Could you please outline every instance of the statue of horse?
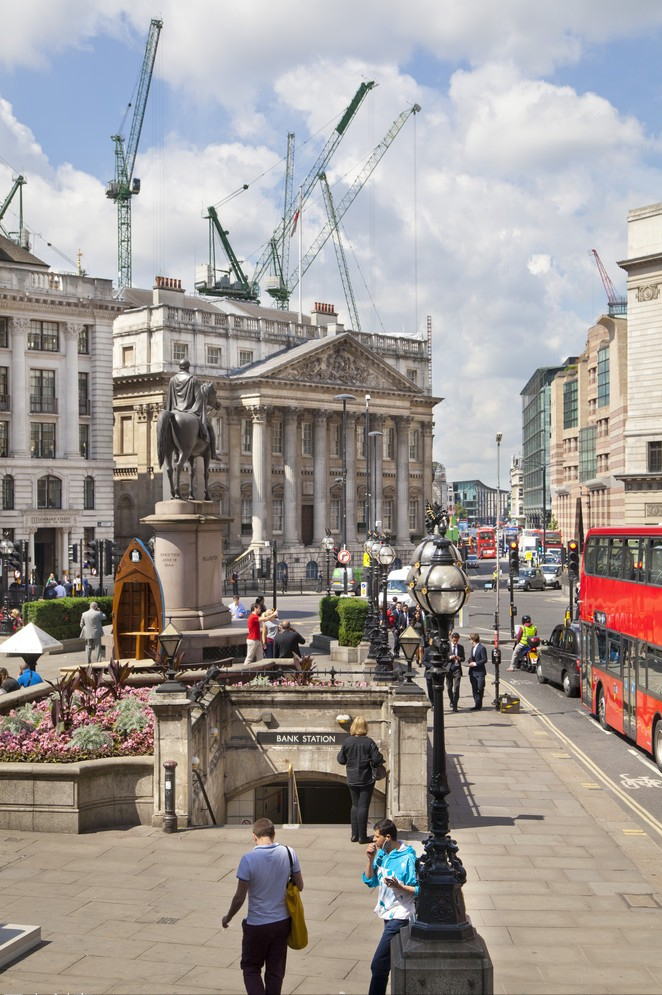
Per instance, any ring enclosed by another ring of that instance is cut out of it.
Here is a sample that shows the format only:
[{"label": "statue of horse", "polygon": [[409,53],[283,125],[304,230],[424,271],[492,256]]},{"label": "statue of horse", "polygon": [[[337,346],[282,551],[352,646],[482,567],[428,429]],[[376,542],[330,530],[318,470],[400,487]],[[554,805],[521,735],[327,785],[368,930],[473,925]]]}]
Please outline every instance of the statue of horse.
[{"label": "statue of horse", "polygon": [[[211,448],[209,439],[202,438],[200,433],[201,421],[197,415],[188,411],[162,410],[157,421],[157,454],[160,468],[165,462],[172,498],[181,498],[180,485],[181,470],[184,463],[189,462],[191,477],[190,500],[196,500],[195,489],[194,462],[195,457],[202,457],[204,464],[204,500],[210,500],[208,485]],[[200,392],[204,403],[203,412],[209,407],[217,411],[220,406],[213,384],[207,381],[200,384]]]}]

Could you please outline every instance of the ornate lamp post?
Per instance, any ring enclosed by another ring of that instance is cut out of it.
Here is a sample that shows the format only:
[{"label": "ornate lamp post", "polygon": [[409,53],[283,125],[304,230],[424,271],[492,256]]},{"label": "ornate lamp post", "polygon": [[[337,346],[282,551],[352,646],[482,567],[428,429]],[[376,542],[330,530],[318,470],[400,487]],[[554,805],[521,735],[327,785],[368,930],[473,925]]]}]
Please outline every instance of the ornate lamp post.
[{"label": "ornate lamp post", "polygon": [[381,571],[382,581],[382,621],[379,633],[379,647],[376,657],[376,664],[373,679],[377,681],[392,681],[395,676],[393,665],[394,660],[388,644],[387,599],[387,580],[390,566],[395,558],[395,551],[388,541],[386,535],[382,534],[372,543],[371,556]]},{"label": "ornate lamp post", "polygon": [[326,589],[327,597],[331,596],[330,558],[331,552],[334,546],[334,538],[330,535],[326,535],[322,541],[322,545],[325,551],[326,557]]},{"label": "ornate lamp post", "polygon": [[14,553],[15,549],[14,543],[10,539],[2,538],[0,541],[0,557],[2,561],[2,566],[3,588],[2,594],[3,608],[3,627],[5,632],[11,633],[13,630],[9,614],[9,579],[8,575],[9,561],[9,557]]},{"label": "ornate lamp post", "polygon": [[[355,395],[344,393],[335,395],[334,400],[342,400],[342,469],[341,473],[342,485],[342,548],[347,549],[347,401],[352,401],[356,400]],[[346,596],[348,592],[347,575],[347,567],[345,563],[343,566],[343,592]]]},{"label": "ornate lamp post", "polygon": [[159,636],[159,641],[165,662],[167,663],[166,680],[156,688],[156,693],[176,693],[187,694],[187,687],[177,679],[174,661],[182,639],[182,634],[169,619],[167,625]]},{"label": "ornate lamp post", "polygon": [[407,668],[403,675],[404,679],[398,690],[402,693],[415,694],[420,695],[424,694],[423,690],[414,682],[413,678],[412,663],[417,650],[421,643],[421,639],[419,634],[411,624],[400,634],[399,643],[407,662]]}]

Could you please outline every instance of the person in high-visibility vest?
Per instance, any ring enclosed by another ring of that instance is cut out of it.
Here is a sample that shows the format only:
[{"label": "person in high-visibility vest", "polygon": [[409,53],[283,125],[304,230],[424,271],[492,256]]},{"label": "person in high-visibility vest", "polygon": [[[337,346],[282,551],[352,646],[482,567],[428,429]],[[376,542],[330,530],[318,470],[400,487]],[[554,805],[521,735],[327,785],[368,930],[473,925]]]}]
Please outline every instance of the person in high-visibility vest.
[{"label": "person in high-visibility vest", "polygon": [[529,648],[528,643],[528,639],[537,635],[537,627],[533,624],[529,615],[523,615],[521,619],[521,624],[516,633],[515,638],[515,644],[511,660],[511,664],[507,671],[513,671],[520,668],[521,659]]}]

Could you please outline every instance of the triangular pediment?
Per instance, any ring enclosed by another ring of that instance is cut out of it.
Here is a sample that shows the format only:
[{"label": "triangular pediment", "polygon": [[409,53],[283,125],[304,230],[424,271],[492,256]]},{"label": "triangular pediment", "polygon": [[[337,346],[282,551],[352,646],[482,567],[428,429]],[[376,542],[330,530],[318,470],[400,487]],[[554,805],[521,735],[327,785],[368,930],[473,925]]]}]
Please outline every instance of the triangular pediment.
[{"label": "triangular pediment", "polygon": [[266,380],[293,383],[300,385],[343,386],[368,390],[393,390],[415,394],[423,394],[422,389],[396,370],[387,362],[358,342],[351,334],[347,334],[302,345],[266,362],[261,371],[259,363],[254,370],[254,375]]}]

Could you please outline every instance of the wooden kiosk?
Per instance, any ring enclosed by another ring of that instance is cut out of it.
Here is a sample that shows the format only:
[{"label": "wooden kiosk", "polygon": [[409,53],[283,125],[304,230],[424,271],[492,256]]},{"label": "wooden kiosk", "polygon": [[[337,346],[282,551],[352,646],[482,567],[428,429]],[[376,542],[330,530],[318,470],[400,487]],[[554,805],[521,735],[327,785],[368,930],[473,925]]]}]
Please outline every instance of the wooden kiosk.
[{"label": "wooden kiosk", "polygon": [[164,626],[164,598],[160,579],[148,549],[139,539],[134,538],[127,548],[121,560],[116,573],[113,604],[114,655],[116,659],[133,659],[138,660],[147,658],[147,647],[157,650],[158,637]]}]

